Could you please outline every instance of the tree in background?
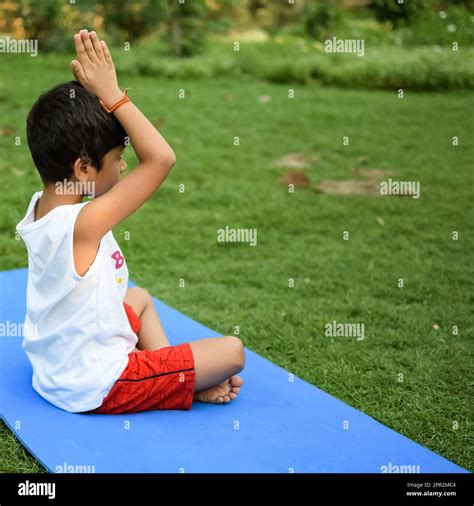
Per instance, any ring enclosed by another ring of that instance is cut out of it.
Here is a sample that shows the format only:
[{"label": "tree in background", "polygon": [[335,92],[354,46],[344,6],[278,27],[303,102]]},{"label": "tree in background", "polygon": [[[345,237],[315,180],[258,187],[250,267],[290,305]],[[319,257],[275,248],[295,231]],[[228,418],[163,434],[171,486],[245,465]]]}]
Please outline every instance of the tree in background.
[{"label": "tree in background", "polygon": [[137,40],[147,35],[156,29],[159,22],[165,20],[167,4],[162,0],[102,0],[93,3],[104,18],[105,26],[108,33],[112,35],[115,40],[120,39],[132,42]]},{"label": "tree in background", "polygon": [[205,21],[209,10],[206,2],[201,0],[103,0],[98,3],[101,7],[107,31],[117,39],[117,30],[120,38],[131,42],[139,39],[159,29],[164,24],[166,36],[169,44],[171,54],[177,57],[191,56],[200,52],[204,45],[206,38]]},{"label": "tree in background", "polygon": [[395,0],[294,0],[294,4],[286,0],[75,0],[74,4],[66,0],[0,0],[0,30],[15,36],[38,39],[41,51],[64,50],[71,47],[71,33],[83,27],[103,32],[114,43],[133,42],[151,35],[158,38],[163,37],[168,43],[169,53],[177,57],[188,57],[200,53],[205,47],[208,33],[224,33],[233,28],[259,32],[263,30],[273,35],[287,34],[310,37],[317,40],[327,38],[355,6],[368,7],[380,21],[391,21],[392,27],[413,32],[404,35],[405,39],[417,44],[421,42],[441,44],[451,36],[446,26],[441,26],[439,11],[444,10],[448,13],[448,20],[443,22],[468,34],[465,38],[468,42],[473,38],[468,9],[474,9],[474,0],[404,0],[403,4]]},{"label": "tree in background", "polygon": [[248,14],[247,9],[246,0],[206,0],[206,4],[208,8],[207,19],[207,25],[211,32],[222,33],[226,33],[229,29],[240,21],[242,17]]},{"label": "tree in background", "polygon": [[44,39],[53,34],[59,23],[61,11],[61,4],[56,0],[25,0],[20,3],[20,9],[19,13],[23,21],[23,27],[28,38]]},{"label": "tree in background", "polygon": [[303,20],[306,34],[317,41],[328,37],[330,31],[341,19],[342,15],[336,3],[332,0],[321,0],[317,2],[305,2],[301,10],[301,16]]},{"label": "tree in background", "polygon": [[182,4],[180,0],[167,0],[167,13],[166,18],[168,36],[172,53],[175,57],[187,57],[201,52],[205,44],[206,36],[205,20],[209,10],[207,3],[203,1],[184,1]]},{"label": "tree in background", "polygon": [[402,4],[392,0],[372,0],[370,7],[375,13],[378,20],[381,21],[390,21],[396,27],[403,23],[411,24],[423,14],[431,11],[434,5],[432,1],[428,0],[404,1]]},{"label": "tree in background", "polygon": [[204,46],[206,38],[206,23],[210,5],[215,7],[219,11],[224,7],[230,8],[239,2],[235,0],[169,0],[83,0],[70,3],[63,0],[11,0],[7,2],[0,2],[1,26],[9,32],[15,31],[18,35],[40,40],[42,50],[61,50],[71,44],[70,37],[71,32],[83,27],[96,30],[104,28],[113,42],[134,42],[163,27],[169,43],[170,51],[176,57],[190,56],[200,52]]},{"label": "tree in background", "polygon": [[303,2],[303,0],[297,0],[293,3],[289,3],[288,0],[248,0],[247,7],[252,17],[261,28],[272,34],[277,33],[280,29],[291,21],[296,19],[298,15],[299,7]]}]

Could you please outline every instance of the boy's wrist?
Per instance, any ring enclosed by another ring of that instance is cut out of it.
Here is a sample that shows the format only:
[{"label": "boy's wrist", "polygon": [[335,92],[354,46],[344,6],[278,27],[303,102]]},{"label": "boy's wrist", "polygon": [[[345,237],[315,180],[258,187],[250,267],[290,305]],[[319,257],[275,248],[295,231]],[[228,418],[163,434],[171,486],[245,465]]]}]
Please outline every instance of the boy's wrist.
[{"label": "boy's wrist", "polygon": [[111,108],[124,97],[124,92],[118,88],[112,92],[108,93],[102,97],[98,97],[103,103],[106,107],[110,109]]}]

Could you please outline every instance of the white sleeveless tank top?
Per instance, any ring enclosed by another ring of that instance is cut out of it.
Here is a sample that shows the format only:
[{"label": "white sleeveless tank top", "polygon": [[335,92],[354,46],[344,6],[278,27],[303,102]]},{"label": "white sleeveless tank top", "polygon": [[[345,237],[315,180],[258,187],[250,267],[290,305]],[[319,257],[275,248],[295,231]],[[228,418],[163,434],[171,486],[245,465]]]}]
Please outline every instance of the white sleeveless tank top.
[{"label": "white sleeveless tank top", "polygon": [[32,365],[33,371],[32,387],[45,399],[59,408],[72,412],[87,411],[98,407],[128,364],[128,355],[134,348],[138,339],[131,329],[123,305],[128,282],[128,270],[123,255],[110,230],[102,239],[96,258],[84,276],[79,276],[75,269],[73,257],[73,234],[75,221],[79,212],[88,202],[72,205],[58,206],[38,220],[34,222],[34,206],[43,193],[38,192],[33,195],[26,214],[16,228],[27,248],[29,265],[24,339],[22,345]]}]

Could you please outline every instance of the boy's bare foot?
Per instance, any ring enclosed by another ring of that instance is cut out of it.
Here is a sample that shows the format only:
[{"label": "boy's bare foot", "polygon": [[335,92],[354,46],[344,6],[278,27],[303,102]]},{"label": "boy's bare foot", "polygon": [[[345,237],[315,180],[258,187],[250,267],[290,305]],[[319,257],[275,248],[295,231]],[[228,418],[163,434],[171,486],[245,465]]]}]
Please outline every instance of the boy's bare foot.
[{"label": "boy's bare foot", "polygon": [[237,398],[238,395],[243,384],[243,380],[239,375],[234,375],[217,386],[195,393],[194,400],[209,403],[227,403]]}]

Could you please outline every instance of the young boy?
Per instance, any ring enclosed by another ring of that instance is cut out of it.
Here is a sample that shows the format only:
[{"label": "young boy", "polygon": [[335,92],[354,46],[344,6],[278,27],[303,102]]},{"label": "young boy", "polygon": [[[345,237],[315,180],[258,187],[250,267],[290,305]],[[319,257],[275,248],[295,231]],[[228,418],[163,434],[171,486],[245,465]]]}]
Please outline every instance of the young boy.
[{"label": "young boy", "polygon": [[[141,207],[161,185],[175,164],[175,154],[161,135],[119,87],[111,55],[106,44],[95,33],[82,30],[74,38],[78,59],[70,63],[77,80],[57,86],[40,97],[30,111],[27,122],[28,142],[33,159],[43,181],[43,191],[33,195],[26,214],[16,228],[28,248],[29,265],[27,304],[26,329],[34,328],[36,332],[25,332],[23,347],[33,367],[33,388],[44,398],[58,407],[71,412],[126,413],[160,409],[190,409],[193,401],[226,403],[236,398],[244,381],[236,374],[243,369],[245,360],[244,349],[240,340],[232,336],[204,339],[171,347],[150,297],[142,288],[127,289],[128,272],[124,257],[112,234],[112,229]],[[127,167],[121,156],[128,139],[132,145],[140,162],[134,170],[121,180],[119,175]],[[83,196],[91,194],[96,198],[82,203]]]}]

